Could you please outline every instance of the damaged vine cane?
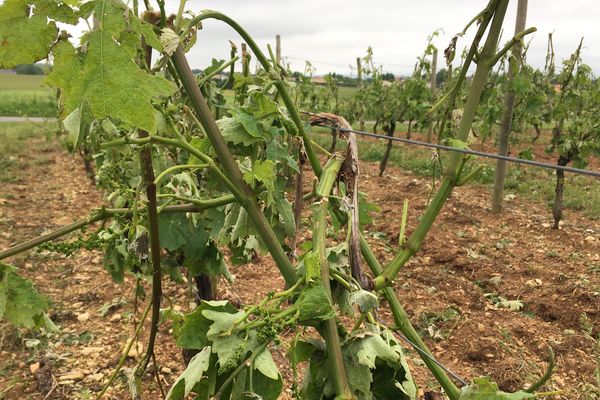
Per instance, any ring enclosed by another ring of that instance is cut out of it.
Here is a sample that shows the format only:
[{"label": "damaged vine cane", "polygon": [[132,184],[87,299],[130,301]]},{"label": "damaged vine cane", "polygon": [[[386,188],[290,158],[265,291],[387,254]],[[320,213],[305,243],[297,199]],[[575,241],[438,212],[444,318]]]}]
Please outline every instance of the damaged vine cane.
[{"label": "damaged vine cane", "polygon": [[345,138],[348,144],[343,161],[340,167],[339,176],[340,181],[344,183],[346,194],[343,200],[347,210],[349,210],[347,223],[350,231],[349,259],[352,275],[359,283],[362,289],[368,290],[372,290],[374,286],[372,281],[363,271],[361,264],[359,207],[359,196],[358,183],[359,173],[358,150],[355,133],[351,132],[352,127],[343,117],[329,113],[320,113],[318,114],[310,114],[310,123],[314,126],[333,126],[337,132]]}]

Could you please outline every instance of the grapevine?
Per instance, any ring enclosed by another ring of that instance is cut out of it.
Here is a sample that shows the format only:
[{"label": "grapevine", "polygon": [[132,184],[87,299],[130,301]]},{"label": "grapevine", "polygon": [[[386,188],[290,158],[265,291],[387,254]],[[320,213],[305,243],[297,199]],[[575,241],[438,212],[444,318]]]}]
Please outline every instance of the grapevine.
[{"label": "grapevine", "polygon": [[[258,254],[269,253],[287,285],[279,292],[271,293],[259,303],[239,309],[228,300],[200,299],[195,310],[183,315],[169,314],[178,324],[174,334],[177,345],[195,353],[165,397],[180,400],[193,393],[200,399],[279,398],[285,384],[271,354],[274,346],[285,345],[284,331],[296,334],[290,357],[295,370],[304,361],[303,384],[293,386],[299,398],[330,399],[416,399],[418,391],[395,331],[400,332],[419,349],[420,356],[451,400],[497,398],[528,399],[536,396],[524,390],[507,395],[483,377],[460,389],[434,359],[415,329],[392,287],[398,273],[422,246],[430,229],[455,187],[465,182],[466,156],[454,153],[445,165],[443,179],[416,228],[388,265],[382,267],[365,238],[360,213],[369,203],[361,200],[357,142],[344,117],[329,113],[312,113],[304,120],[298,106],[318,107],[309,87],[294,86],[269,49],[268,58],[240,24],[220,12],[183,13],[184,0],[177,16],[166,16],[162,0],[155,12],[146,1],[146,9],[140,16],[136,0],[132,9],[118,0],[67,1],[35,0],[7,0],[0,7],[1,68],[53,57],[55,66],[44,82],[60,90],[61,115],[73,148],[81,148],[94,157],[97,186],[104,190],[107,206],[68,226],[0,253],[1,260],[34,247],[70,254],[78,248],[104,248],[105,265],[116,281],[123,281],[126,274],[151,278],[152,294],[147,313],[151,318],[146,354],[135,369],[134,378],[140,378],[154,357],[158,329],[167,313],[161,305],[167,265],[176,265],[197,281],[230,276],[225,262],[246,263]],[[362,63],[365,79],[358,95],[374,106],[365,113],[382,112],[375,118],[387,125],[387,134],[393,136],[396,122],[404,118],[424,126],[432,122],[427,118],[442,110],[441,133],[457,100],[471,62],[477,61],[477,70],[467,89],[462,117],[453,144],[466,143],[488,76],[498,61],[532,29],[521,32],[498,51],[498,44],[508,0],[491,0],[478,17],[477,34],[449,91],[435,103],[427,90],[430,44],[410,80],[384,90],[370,51]],[[236,48],[232,46],[229,60],[216,62],[200,76],[194,76],[185,54],[202,36],[201,23],[211,18],[231,26],[242,38],[263,69],[252,77],[249,72],[249,52],[242,48],[243,73],[235,74]],[[27,328],[49,324],[46,300],[11,266],[0,264],[0,317]],[[323,166],[309,134],[310,125],[333,125],[344,150],[322,151],[329,158]],[[301,199],[309,201],[311,238],[302,244],[302,254],[296,257]],[[96,21],[76,46],[57,27],[57,22],[75,25],[80,19]],[[305,196],[300,185],[290,185],[292,175],[302,180],[304,156],[317,180],[314,191]],[[103,224],[89,237],[61,243],[49,242],[102,220]],[[389,325],[375,317],[385,298],[395,324]],[[330,88],[328,101],[319,106],[341,111],[336,91]],[[216,73],[229,69],[229,78],[220,88],[211,79]],[[18,311],[15,300],[30,295],[30,308]],[[226,104],[222,91],[231,87],[235,92],[234,104]],[[585,69],[578,68],[574,86],[586,81]],[[145,389],[134,384],[135,397]],[[296,211],[288,198],[296,198]]]}]

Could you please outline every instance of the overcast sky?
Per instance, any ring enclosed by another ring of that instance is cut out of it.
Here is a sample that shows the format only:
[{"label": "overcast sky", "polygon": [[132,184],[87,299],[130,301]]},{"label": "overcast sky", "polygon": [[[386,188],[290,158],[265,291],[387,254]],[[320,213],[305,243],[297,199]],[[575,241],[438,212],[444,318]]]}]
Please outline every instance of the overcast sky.
[{"label": "overcast sky", "polygon": [[[349,75],[357,57],[365,55],[368,45],[373,47],[375,63],[383,65],[384,70],[396,74],[410,74],[417,57],[425,48],[427,36],[439,28],[444,32],[433,41],[440,51],[440,57],[453,35],[462,30],[466,23],[488,3],[484,0],[328,0],[256,0],[252,1],[232,0],[188,0],[188,9],[198,12],[206,8],[222,11],[236,20],[250,33],[265,51],[267,42],[273,44],[276,33],[282,36],[282,55],[291,65],[294,70],[304,70],[305,60],[311,60],[319,75],[334,71]],[[584,36],[583,60],[593,68],[597,75],[600,71],[600,2],[596,0],[530,0],[527,27],[537,26],[528,55],[528,61],[535,66],[543,66],[546,52],[547,34],[553,31],[557,63],[570,56],[580,40]],[[204,22],[204,29],[198,34],[198,42],[189,54],[191,65],[202,69],[213,57],[225,59],[229,57],[228,39],[239,44],[240,38],[222,22],[213,20]],[[502,43],[513,36],[517,0],[511,0],[505,22]],[[167,0],[168,10],[174,12],[179,4],[179,0]],[[465,37],[458,42],[459,51],[470,43],[470,37]]]}]

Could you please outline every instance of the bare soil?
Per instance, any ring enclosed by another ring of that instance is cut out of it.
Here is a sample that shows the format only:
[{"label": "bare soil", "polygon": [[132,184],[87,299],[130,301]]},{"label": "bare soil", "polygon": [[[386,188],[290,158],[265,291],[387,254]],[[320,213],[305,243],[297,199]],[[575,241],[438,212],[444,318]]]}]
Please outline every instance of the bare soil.
[{"label": "bare soil", "polygon": [[[452,195],[417,256],[406,265],[397,280],[396,292],[437,359],[465,380],[489,374],[505,390],[516,390],[533,382],[544,370],[548,345],[555,349],[558,371],[543,390],[560,392],[549,399],[599,399],[600,389],[593,372],[600,367],[600,350],[594,338],[600,334],[600,222],[587,220],[578,212],[568,211],[560,230],[552,230],[550,209],[515,198],[506,203],[502,216],[490,214],[488,193],[480,187],[459,187]],[[132,277],[123,284],[115,284],[103,268],[101,253],[84,251],[68,257],[33,251],[10,260],[53,302],[51,316],[61,331],[46,338],[0,326],[0,392],[8,399],[75,399],[94,398],[115,368],[126,340],[133,335],[136,314],[140,314],[146,301],[141,299],[135,313]],[[55,145],[34,138],[20,157],[28,162],[17,183],[2,184],[0,195],[0,249],[70,223],[102,204],[102,196],[86,176],[82,162]],[[421,179],[391,166],[380,179],[377,165],[362,163],[361,190],[382,207],[369,228],[369,241],[381,262],[390,261],[397,246],[403,199],[409,199],[408,234],[412,230],[431,193],[431,179]],[[226,289],[239,296],[244,303],[251,302],[284,285],[270,257],[261,257],[252,263],[231,269],[236,278],[234,286]],[[157,350],[158,372],[164,391],[184,369],[180,352],[175,346],[167,324],[160,328]],[[407,348],[410,365],[422,390],[435,390],[437,385],[414,351]],[[181,310],[189,310],[192,297],[187,288],[165,282],[165,292]],[[125,379],[120,377],[104,398],[121,399],[130,397]],[[155,380],[150,374],[145,377],[143,399],[162,398]],[[135,349],[126,362],[124,372],[131,372],[144,348]],[[287,376],[284,349],[275,349],[276,360]],[[145,330],[139,343],[144,344]]]}]

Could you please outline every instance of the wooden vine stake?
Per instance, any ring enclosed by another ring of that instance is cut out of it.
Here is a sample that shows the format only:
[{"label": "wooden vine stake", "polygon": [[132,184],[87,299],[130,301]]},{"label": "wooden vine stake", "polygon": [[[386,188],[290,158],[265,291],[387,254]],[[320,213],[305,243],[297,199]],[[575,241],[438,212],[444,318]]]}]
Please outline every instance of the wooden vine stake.
[{"label": "wooden vine stake", "polygon": [[[522,57],[522,44],[520,41],[513,46],[512,57],[510,58],[508,76],[508,91],[506,94],[504,102],[504,108],[498,142],[498,154],[504,156],[508,155],[509,137],[512,130],[513,115],[516,99],[516,95],[512,84],[515,76],[519,74]],[[500,213],[502,209],[502,202],[507,164],[506,160],[497,160],[495,179],[491,203],[492,213]],[[519,0],[518,4],[515,29],[515,35],[517,35],[525,30],[526,22],[528,0]]]}]

